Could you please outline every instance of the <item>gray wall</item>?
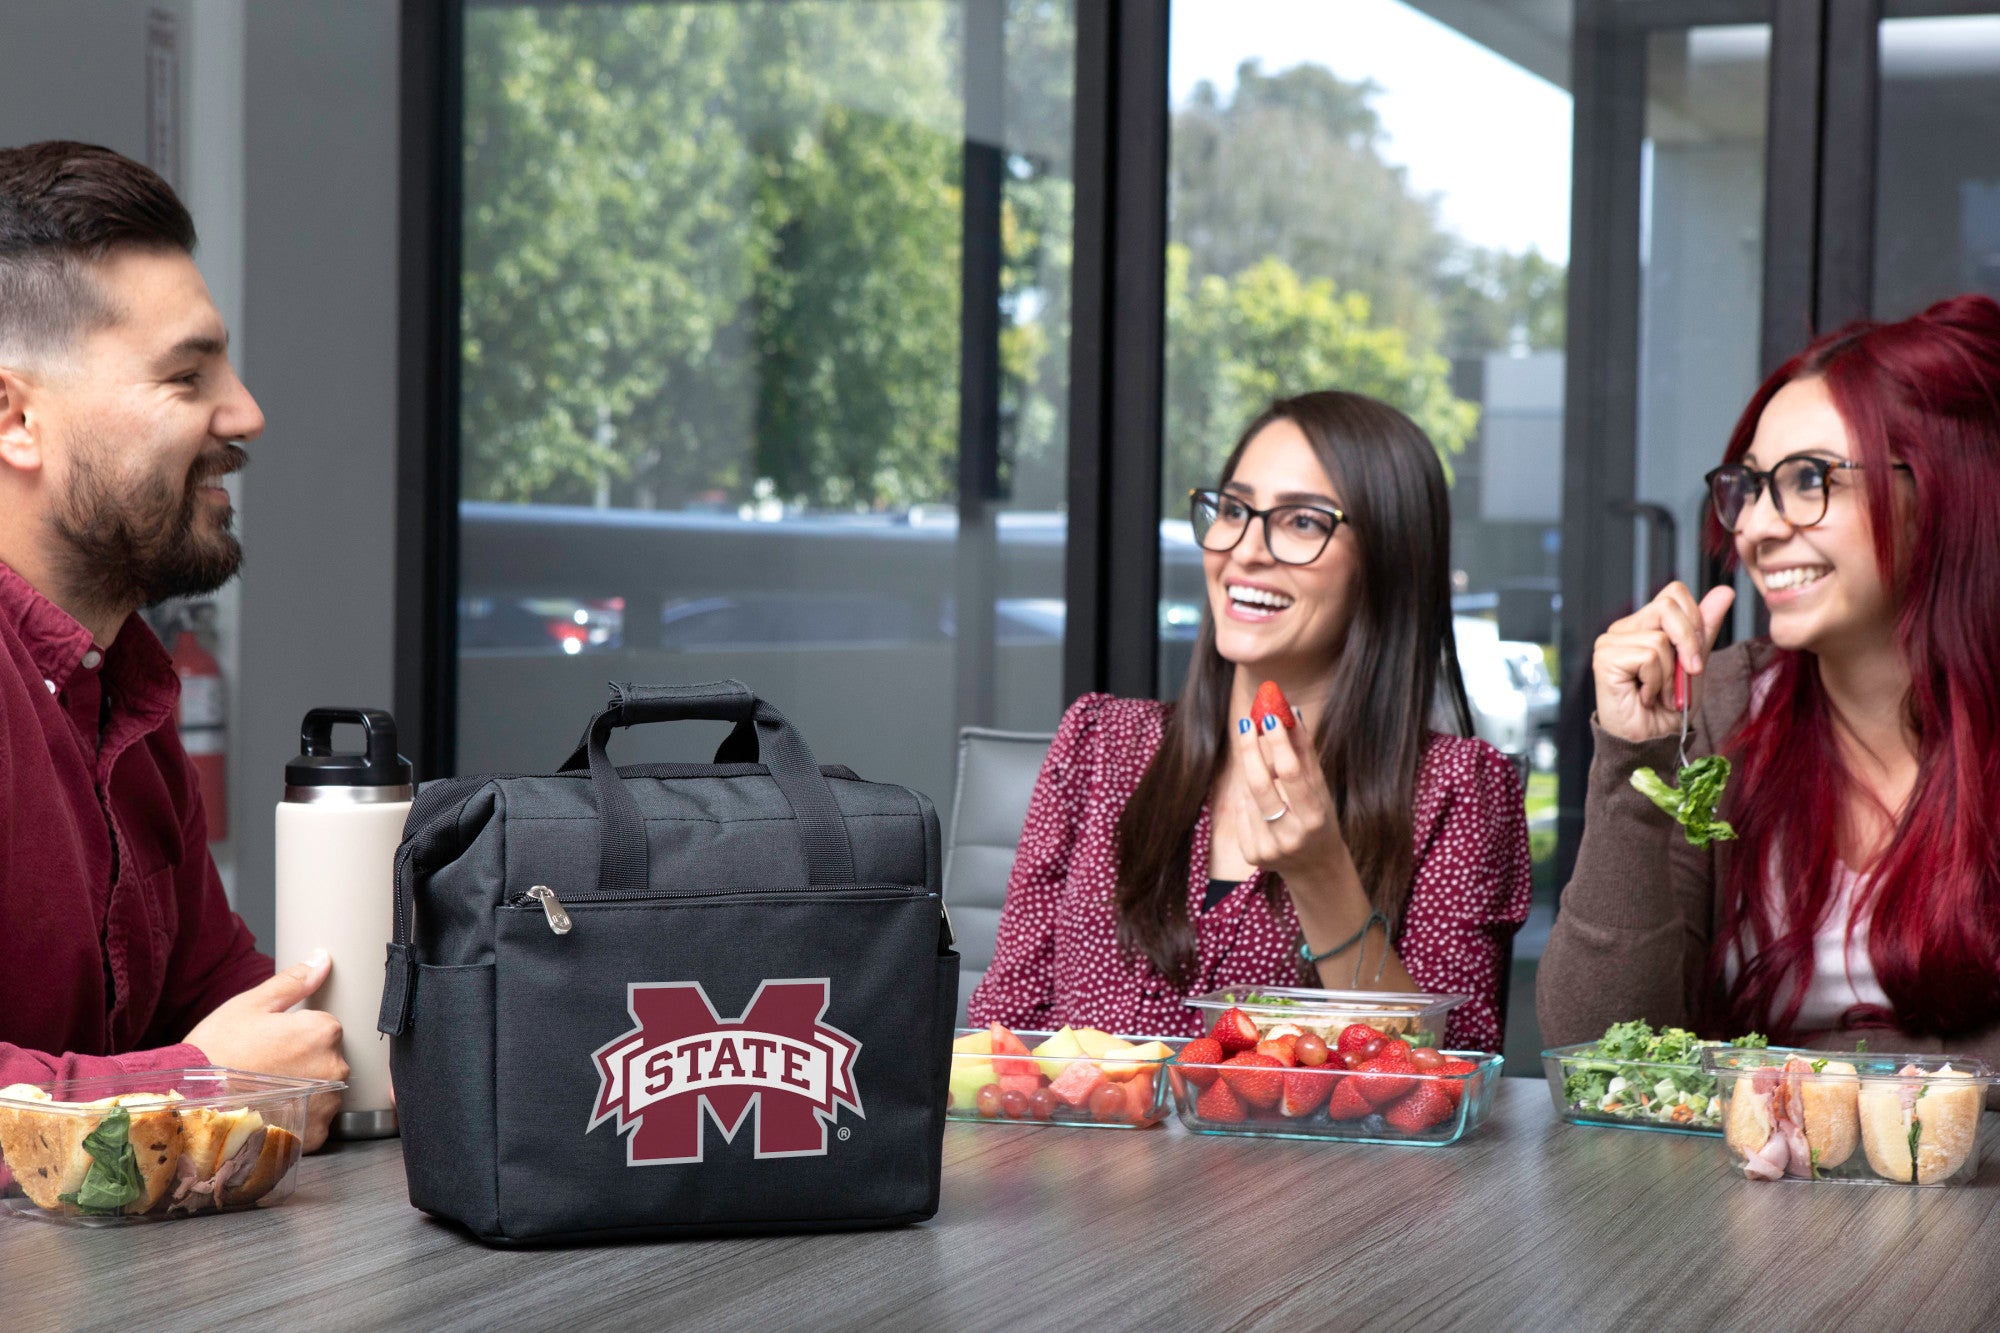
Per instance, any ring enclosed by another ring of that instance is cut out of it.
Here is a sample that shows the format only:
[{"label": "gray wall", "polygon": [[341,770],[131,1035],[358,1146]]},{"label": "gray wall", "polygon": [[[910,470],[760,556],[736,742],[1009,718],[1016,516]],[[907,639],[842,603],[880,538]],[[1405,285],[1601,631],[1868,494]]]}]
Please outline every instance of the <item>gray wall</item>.
[{"label": "gray wall", "polygon": [[246,121],[246,300],[243,324],[250,382],[270,423],[247,479],[243,517],[241,719],[233,746],[239,911],[266,945],[272,944],[273,804],[282,792],[282,764],[297,751],[298,720],[313,705],[392,705],[397,318],[398,8],[394,0],[345,0],[339,4],[252,4],[248,10]]},{"label": "gray wall", "polygon": [[0,34],[8,57],[0,83],[0,142],[10,146],[58,137],[98,143],[144,159],[144,51],[148,0],[95,0],[83,5],[64,0],[9,0]]},{"label": "gray wall", "polygon": [[164,9],[181,19],[181,189],[203,239],[197,259],[233,332],[238,365],[266,412],[269,426],[236,490],[246,561],[240,583],[220,597],[230,700],[231,842],[215,849],[241,911],[267,949],[272,944],[273,807],[304,710],[322,703],[390,704],[394,565],[398,5],[392,0],[342,0],[339,4],[223,0],[7,0],[0,38],[8,57],[0,89],[0,145],[60,137],[96,142],[145,159],[147,12]]}]

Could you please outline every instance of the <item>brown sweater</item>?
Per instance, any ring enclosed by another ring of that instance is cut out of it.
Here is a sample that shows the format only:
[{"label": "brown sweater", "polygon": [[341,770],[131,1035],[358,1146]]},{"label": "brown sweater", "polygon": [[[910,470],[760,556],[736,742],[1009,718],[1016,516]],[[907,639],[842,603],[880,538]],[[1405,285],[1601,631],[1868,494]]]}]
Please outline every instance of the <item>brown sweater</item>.
[{"label": "brown sweater", "polygon": [[[1609,735],[1593,723],[1594,755],[1586,798],[1585,823],[1573,877],[1567,886],[1537,976],[1537,1015],[1549,1046],[1595,1040],[1612,1023],[1641,1018],[1655,1025],[1692,1026],[1710,948],[1720,929],[1723,885],[1735,844],[1721,841],[1701,850],[1688,844],[1678,825],[1629,784],[1635,767],[1650,766],[1665,776],[1677,770],[1677,735],[1637,744]],[[1718,651],[1696,684],[1688,744],[1690,758],[1713,753],[1747,710],[1753,677],[1769,662],[1772,648],[1761,640]],[[2000,1067],[2000,1021],[1977,1033],[1938,1039],[1875,1029],[1832,1031],[1808,1040],[1815,1047],[1849,1050],[1863,1037],[1871,1050],[1886,1052],[1949,1052],[1983,1058]]]}]

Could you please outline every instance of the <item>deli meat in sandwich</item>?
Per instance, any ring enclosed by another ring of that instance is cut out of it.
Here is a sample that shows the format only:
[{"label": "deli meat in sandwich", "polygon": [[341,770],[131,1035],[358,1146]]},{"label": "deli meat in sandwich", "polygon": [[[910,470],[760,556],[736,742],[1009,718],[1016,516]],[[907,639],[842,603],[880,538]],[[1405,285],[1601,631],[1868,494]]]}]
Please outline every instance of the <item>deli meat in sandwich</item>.
[{"label": "deli meat in sandwich", "polygon": [[1745,1069],[1736,1076],[1725,1124],[1725,1142],[1742,1159],[1744,1173],[1752,1179],[1811,1178],[1850,1159],[1862,1136],[1859,1115],[1860,1082],[1853,1064],[1793,1055],[1781,1065]]},{"label": "deli meat in sandwich", "polygon": [[241,1206],[266,1195],[300,1155],[301,1141],[284,1128],[267,1123],[255,1110],[243,1109],[235,1111],[209,1111],[187,1130],[187,1148],[179,1160],[169,1212],[186,1213]]}]

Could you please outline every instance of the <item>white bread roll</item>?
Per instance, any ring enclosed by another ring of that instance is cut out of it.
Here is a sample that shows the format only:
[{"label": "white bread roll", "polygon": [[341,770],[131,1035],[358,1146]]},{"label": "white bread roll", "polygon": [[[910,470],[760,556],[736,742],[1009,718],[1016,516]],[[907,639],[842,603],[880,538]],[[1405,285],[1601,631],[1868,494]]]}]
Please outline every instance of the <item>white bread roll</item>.
[{"label": "white bread roll", "polygon": [[1731,1081],[1724,1127],[1725,1141],[1729,1149],[1738,1156],[1747,1159],[1761,1153],[1774,1131],[1770,1095],[1760,1093],[1753,1087],[1752,1072],[1746,1069]]},{"label": "white bread roll", "polygon": [[1859,1146],[1861,1129],[1858,1105],[1860,1086],[1856,1069],[1851,1063],[1828,1060],[1818,1073],[1806,1076],[1801,1083],[1805,1138],[1814,1155],[1813,1163],[1820,1170],[1832,1169],[1845,1163]]},{"label": "white bread roll", "polygon": [[[1872,1083],[1859,1094],[1862,1142],[1870,1168],[1886,1180],[1927,1184],[1946,1179],[1962,1168],[1975,1146],[1983,1090],[1966,1073],[1945,1067],[1931,1074],[1909,1068],[1909,1080]],[[1913,1084],[1921,1090],[1906,1110],[1904,1090]],[[1910,1132],[1913,1121],[1917,1128],[1917,1149],[1913,1159],[1910,1147]]]}]

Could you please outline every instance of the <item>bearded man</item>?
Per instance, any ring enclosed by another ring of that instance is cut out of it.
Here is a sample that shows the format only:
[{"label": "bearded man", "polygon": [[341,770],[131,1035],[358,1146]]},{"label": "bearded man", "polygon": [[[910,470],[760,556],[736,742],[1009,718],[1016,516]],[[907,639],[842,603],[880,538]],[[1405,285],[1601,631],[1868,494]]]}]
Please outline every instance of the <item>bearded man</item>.
[{"label": "bearded man", "polygon": [[[229,362],[227,331],[193,259],[195,227],[171,188],[153,172],[104,148],[54,141],[0,151],[0,1086],[206,1064],[312,1078],[344,1078],[338,1022],[324,1012],[288,1012],[326,979],[324,954],[277,974],[227,901],[209,850],[198,781],[174,728],[179,684],[165,650],[136,611],[167,598],[212,591],[234,575],[242,558],[223,477],[243,467],[265,418]],[[319,1097],[305,1138],[309,1149],[323,1141],[337,1101]]]}]

